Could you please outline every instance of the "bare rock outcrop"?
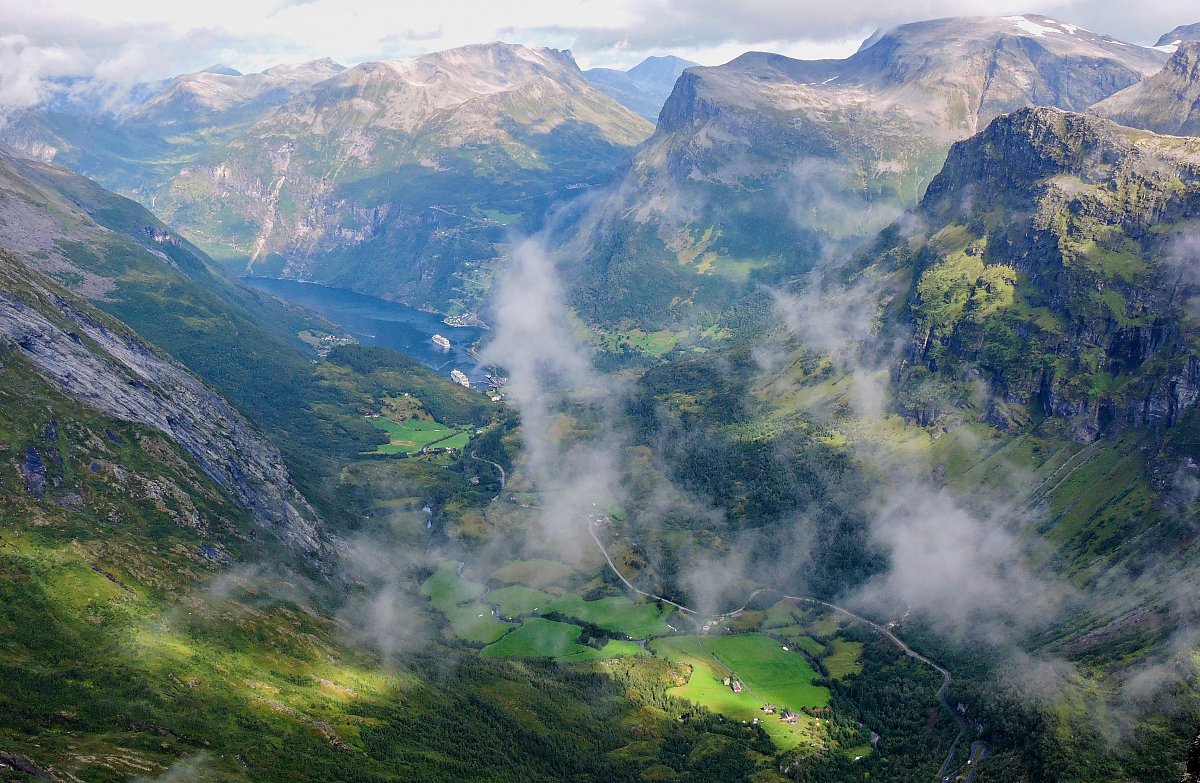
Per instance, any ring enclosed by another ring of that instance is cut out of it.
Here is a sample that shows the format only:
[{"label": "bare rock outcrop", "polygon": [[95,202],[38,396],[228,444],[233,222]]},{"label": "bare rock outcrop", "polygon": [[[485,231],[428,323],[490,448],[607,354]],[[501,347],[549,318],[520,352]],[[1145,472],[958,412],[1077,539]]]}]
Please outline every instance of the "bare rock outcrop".
[{"label": "bare rock outcrop", "polygon": [[[0,328],[0,340],[10,344],[37,367],[40,373],[64,393],[114,418],[151,427],[164,433],[195,459],[203,471],[251,513],[258,526],[274,533],[288,546],[314,560],[322,559],[327,546],[315,512],[295,487],[278,448],[218,394],[122,326],[53,290],[52,284],[37,284],[36,274],[0,254]],[[41,458],[33,451],[22,459],[26,490],[35,495],[45,492],[45,473]],[[27,295],[22,297],[12,294],[20,286]]]}]

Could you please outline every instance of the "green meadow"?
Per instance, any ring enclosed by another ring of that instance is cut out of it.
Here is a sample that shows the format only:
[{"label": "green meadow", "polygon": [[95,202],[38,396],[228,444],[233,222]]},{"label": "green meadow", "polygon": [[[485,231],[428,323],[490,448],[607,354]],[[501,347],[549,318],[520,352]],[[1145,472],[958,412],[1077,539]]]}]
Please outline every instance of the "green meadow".
[{"label": "green meadow", "polygon": [[384,417],[370,419],[372,425],[386,433],[390,443],[379,445],[373,453],[393,455],[414,453],[432,445],[441,448],[463,449],[469,440],[469,432],[430,420],[414,419],[406,419],[400,422]]},{"label": "green meadow", "polygon": [[623,596],[614,596],[588,602],[577,594],[566,594],[552,603],[547,609],[562,614],[635,639],[643,639],[671,632],[666,619],[670,613],[653,603],[636,603]]},{"label": "green meadow", "polygon": [[[812,684],[817,674],[804,656],[792,651],[784,651],[779,642],[759,633],[705,638],[691,636],[656,639],[649,645],[656,654],[669,660],[690,665],[693,671],[686,685],[670,689],[672,694],[732,718],[749,721],[758,718],[764,729],[781,748],[789,749],[806,743],[811,736],[812,720],[804,716],[794,725],[783,724],[777,715],[766,715],[760,710],[765,703],[797,711],[803,707],[827,706],[830,694],[827,688]],[[729,675],[736,675],[747,687],[740,693],[735,693],[722,681]]]},{"label": "green meadow", "polygon": [[484,649],[481,654],[490,657],[551,658],[567,661],[602,660],[623,656],[634,656],[646,653],[637,643],[619,640],[609,640],[601,650],[577,643],[581,630],[579,626],[541,618],[532,618],[525,621],[520,627]]}]

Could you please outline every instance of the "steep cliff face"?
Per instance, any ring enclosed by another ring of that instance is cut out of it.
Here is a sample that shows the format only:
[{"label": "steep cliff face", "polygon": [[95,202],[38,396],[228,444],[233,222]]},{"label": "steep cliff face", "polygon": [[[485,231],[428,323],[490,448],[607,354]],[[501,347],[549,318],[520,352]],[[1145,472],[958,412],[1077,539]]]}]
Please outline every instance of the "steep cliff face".
[{"label": "steep cliff face", "polygon": [[684,73],[664,106],[654,136],[639,149],[616,199],[603,204],[591,273],[612,277],[612,301],[580,303],[602,318],[635,305],[620,283],[626,258],[652,258],[650,275],[663,291],[640,315],[658,318],[676,308],[793,273],[880,230],[902,210],[916,204],[954,141],[971,136],[999,114],[1037,104],[1080,110],[1158,70],[1167,56],[1040,16],[944,19],[905,25],[883,34],[846,60],[800,61],[774,54],[748,53],[720,67],[693,68]]},{"label": "steep cliff face", "polygon": [[[39,374],[61,392],[108,417],[157,429],[189,454],[208,476],[250,513],[259,527],[279,537],[288,547],[319,560],[328,550],[314,512],[293,485],[278,449],[215,392],[139,339],[127,329],[71,297],[5,252],[0,253],[0,339],[36,368]],[[38,486],[39,460],[27,460],[27,483]]]},{"label": "steep cliff face", "polygon": [[[213,262],[141,207],[69,171],[0,151],[0,248],[11,253],[4,258],[5,334],[26,356],[59,390],[107,415],[156,429],[177,444],[265,529],[273,531],[297,551],[324,557],[317,517],[295,488],[293,474],[263,431],[311,426],[301,394],[312,373],[310,359],[288,339],[314,322],[276,302],[237,286],[213,270]],[[296,437],[287,437],[289,466],[302,465],[300,479],[309,493],[317,480],[311,474],[312,450],[295,449]],[[242,414],[254,417],[253,427]]]},{"label": "steep cliff face", "polygon": [[1151,130],[1157,133],[1180,135],[1200,135],[1200,41],[1181,41],[1162,71],[1096,104],[1090,111],[1124,125]]},{"label": "steep cliff face", "polygon": [[1083,441],[1126,425],[1160,428],[1172,426],[1200,395],[1200,328],[1192,302],[1200,294],[1193,268],[1200,244],[1193,222],[1200,213],[1200,141],[1134,132],[1096,118],[1049,109],[1032,109],[996,119],[982,133],[955,146],[915,214],[925,226],[917,237],[898,241],[891,248],[912,262],[911,287],[902,307],[915,332],[902,377],[908,390],[907,407],[921,419],[932,416],[918,390],[929,378],[969,385],[974,377],[986,380],[994,394],[991,416],[997,424],[1011,425],[1012,406],[1063,421],[1070,436]]}]

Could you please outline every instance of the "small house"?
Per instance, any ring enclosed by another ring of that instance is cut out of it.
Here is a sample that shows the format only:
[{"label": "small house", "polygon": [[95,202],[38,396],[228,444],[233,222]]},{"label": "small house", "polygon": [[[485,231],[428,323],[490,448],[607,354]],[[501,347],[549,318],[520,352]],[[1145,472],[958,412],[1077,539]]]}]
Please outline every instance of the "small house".
[{"label": "small house", "polygon": [[782,722],[790,724],[794,723],[798,720],[799,716],[795,713],[788,710],[786,710],[780,715]]},{"label": "small house", "polygon": [[776,710],[775,706],[768,703],[763,705],[761,709],[763,713],[770,714],[775,714]]}]

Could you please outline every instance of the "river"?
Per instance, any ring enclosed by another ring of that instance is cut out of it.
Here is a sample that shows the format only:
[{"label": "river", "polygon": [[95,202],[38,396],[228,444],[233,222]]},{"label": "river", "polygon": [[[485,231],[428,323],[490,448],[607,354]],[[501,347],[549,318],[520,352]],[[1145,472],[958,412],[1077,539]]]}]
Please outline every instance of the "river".
[{"label": "river", "polygon": [[[362,344],[388,347],[446,376],[455,368],[465,372],[475,387],[485,384],[485,369],[466,351],[482,337],[483,330],[478,328],[449,326],[444,323],[441,316],[364,294],[314,283],[263,277],[242,277],[242,282],[251,287],[318,312],[338,325]],[[434,334],[440,334],[452,341],[449,349],[440,348],[431,339]]]}]

